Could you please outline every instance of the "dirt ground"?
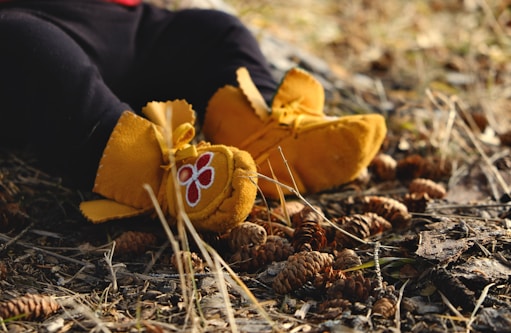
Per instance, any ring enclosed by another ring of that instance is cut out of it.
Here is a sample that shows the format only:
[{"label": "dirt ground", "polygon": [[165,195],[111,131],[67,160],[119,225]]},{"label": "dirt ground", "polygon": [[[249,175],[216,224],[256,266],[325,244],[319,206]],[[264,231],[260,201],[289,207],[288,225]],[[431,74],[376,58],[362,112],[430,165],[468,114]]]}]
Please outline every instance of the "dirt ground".
[{"label": "dirt ground", "polygon": [[[511,332],[511,154],[511,6],[508,1],[473,0],[457,1],[333,1],[291,0],[283,4],[265,0],[251,1],[226,1],[238,16],[261,34],[277,37],[328,63],[328,71],[319,73],[327,90],[326,113],[338,115],[378,112],[386,116],[389,132],[380,153],[357,181],[321,194],[287,198],[286,204],[258,199],[247,222],[255,232],[250,245],[232,246],[245,238],[233,232],[225,235],[200,235],[214,250],[203,249],[190,232],[187,237],[177,229],[169,238],[158,220],[137,218],[96,225],[88,223],[79,212],[78,203],[94,195],[65,188],[59,179],[40,171],[34,158],[21,151],[0,150],[0,313],[0,331],[9,332],[346,332]],[[299,65],[311,64],[297,56],[287,59]],[[359,241],[345,235],[339,228],[359,237]],[[174,256],[176,248],[187,250]],[[266,238],[258,239],[263,227]]]}]

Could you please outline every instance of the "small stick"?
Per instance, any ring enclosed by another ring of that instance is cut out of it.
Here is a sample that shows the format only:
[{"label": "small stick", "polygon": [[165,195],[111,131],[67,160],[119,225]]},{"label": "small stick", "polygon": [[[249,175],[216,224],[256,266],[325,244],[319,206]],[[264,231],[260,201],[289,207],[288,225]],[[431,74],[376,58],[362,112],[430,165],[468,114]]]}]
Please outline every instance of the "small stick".
[{"label": "small stick", "polygon": [[[60,259],[77,264],[88,267],[95,267],[95,265],[91,263],[78,260],[58,254],[54,252],[43,249],[44,248],[37,247],[22,241],[18,241],[15,243],[21,246],[41,252],[54,257]],[[7,243],[12,243],[13,238],[10,237],[4,234],[0,233],[0,240],[3,240],[9,242]],[[1,250],[5,250],[5,248]]]},{"label": "small stick", "polygon": [[2,234],[0,234],[0,238],[2,238],[7,241],[6,242],[6,243],[0,246],[0,255],[11,245],[17,242],[24,235],[35,225],[36,221],[34,220],[18,234],[15,237],[11,238],[6,235]]},{"label": "small stick", "polygon": [[380,296],[384,291],[383,288],[383,280],[379,259],[379,252],[381,245],[379,241],[378,241],[374,243],[374,253],[375,271],[378,284],[377,290],[378,288]]}]

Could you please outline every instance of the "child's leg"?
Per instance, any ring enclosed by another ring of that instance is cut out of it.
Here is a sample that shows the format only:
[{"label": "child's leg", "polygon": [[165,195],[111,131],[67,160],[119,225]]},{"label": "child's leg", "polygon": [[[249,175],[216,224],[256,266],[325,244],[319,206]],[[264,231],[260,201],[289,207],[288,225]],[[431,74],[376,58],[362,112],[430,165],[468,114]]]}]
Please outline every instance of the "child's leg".
[{"label": "child's leg", "polygon": [[18,141],[25,140],[31,143],[40,157],[42,162],[50,168],[69,175],[81,184],[86,184],[90,189],[104,145],[121,112],[129,108],[118,99],[104,82],[98,69],[81,47],[66,31],[41,15],[27,11],[14,9],[0,10],[0,39],[2,46],[0,57],[0,121],[2,140]]},{"label": "child's leg", "polygon": [[144,14],[139,26],[139,40],[134,74],[129,82],[129,87],[121,94],[136,111],[149,100],[162,100],[182,98],[190,102],[199,116],[199,121],[202,121],[207,103],[217,89],[227,84],[236,84],[236,70],[240,67],[246,67],[250,72],[256,85],[268,101],[272,98],[278,83],[272,78],[268,64],[262,53],[256,40],[249,30],[234,16],[219,11],[194,9],[171,12],[144,4]]},{"label": "child's leg", "polygon": [[121,112],[131,108],[137,112],[147,101],[183,98],[193,104],[201,119],[208,100],[220,86],[235,83],[235,71],[240,65],[249,68],[258,87],[269,101],[277,86],[253,36],[237,19],[224,13],[206,10],[187,10],[180,12],[170,12],[146,4],[130,9],[103,1],[55,0],[51,1],[24,1],[0,5],[0,40],[3,45],[0,55],[0,136],[9,140],[29,140],[34,144],[42,162],[62,174],[67,174],[79,185],[90,188],[106,141]]}]

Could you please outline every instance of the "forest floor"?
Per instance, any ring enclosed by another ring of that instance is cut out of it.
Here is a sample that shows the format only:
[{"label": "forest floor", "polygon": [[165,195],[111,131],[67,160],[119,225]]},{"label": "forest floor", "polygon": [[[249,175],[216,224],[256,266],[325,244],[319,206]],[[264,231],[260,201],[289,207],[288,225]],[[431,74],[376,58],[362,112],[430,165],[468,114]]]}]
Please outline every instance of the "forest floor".
[{"label": "forest floor", "polygon": [[[225,235],[201,235],[214,249],[199,247],[192,233],[177,232],[169,238],[159,222],[143,217],[96,225],[88,223],[77,208],[80,202],[92,195],[61,186],[61,180],[39,170],[33,157],[18,151],[0,149],[0,332],[233,332],[511,332],[511,4],[507,1],[476,0],[420,1],[337,1],[289,0],[283,4],[268,0],[248,1],[230,0],[224,2],[254,30],[278,76],[291,63],[308,69],[326,84],[326,112],[335,115],[381,113],[387,118],[388,134],[379,155],[356,181],[324,193],[286,198],[286,204],[258,199],[246,225],[263,228],[268,237],[249,246],[229,247],[235,232]],[[339,231],[339,227],[362,239],[356,241]],[[269,36],[285,43],[267,42]],[[185,250],[175,257],[174,248]],[[179,265],[179,257],[190,265]],[[170,1],[158,1],[170,7]]]}]

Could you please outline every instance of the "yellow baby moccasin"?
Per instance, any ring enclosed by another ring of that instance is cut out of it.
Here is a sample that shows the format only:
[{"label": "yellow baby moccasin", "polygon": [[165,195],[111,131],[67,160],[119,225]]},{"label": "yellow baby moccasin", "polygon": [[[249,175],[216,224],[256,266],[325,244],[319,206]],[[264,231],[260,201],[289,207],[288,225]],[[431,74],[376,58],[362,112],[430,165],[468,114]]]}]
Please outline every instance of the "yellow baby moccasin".
[{"label": "yellow baby moccasin", "polygon": [[[97,223],[154,212],[155,208],[149,194],[144,185],[149,186],[155,194],[159,205],[173,224],[182,208],[195,227],[201,231],[225,232],[244,220],[253,206],[257,190],[255,178],[256,166],[250,154],[233,147],[202,142],[196,145],[189,144],[195,135],[194,123],[195,115],[189,104],[182,100],[165,102],[151,102],[142,110],[148,119],[143,118],[128,110],[122,114],[111,135],[100,162],[93,191],[105,197],[105,199],[82,202],[80,206],[81,211],[90,221]],[[167,112],[172,120],[167,122]],[[171,172],[175,163],[175,173]]]},{"label": "yellow baby moccasin", "polygon": [[[274,97],[270,109],[252,81],[246,68],[240,68],[237,72],[238,87],[228,85],[218,90],[209,101],[203,128],[206,139],[217,144],[232,145],[249,152],[256,162],[259,173],[290,186],[295,182],[300,193],[312,193],[328,189],[354,180],[371,161],[380,148],[386,134],[385,118],[377,114],[355,115],[340,117],[329,117],[324,114],[324,90],[320,83],[311,75],[303,70],[295,68],[287,72]],[[272,182],[260,177],[259,185],[265,195],[274,198],[278,197],[278,187]]]}]

